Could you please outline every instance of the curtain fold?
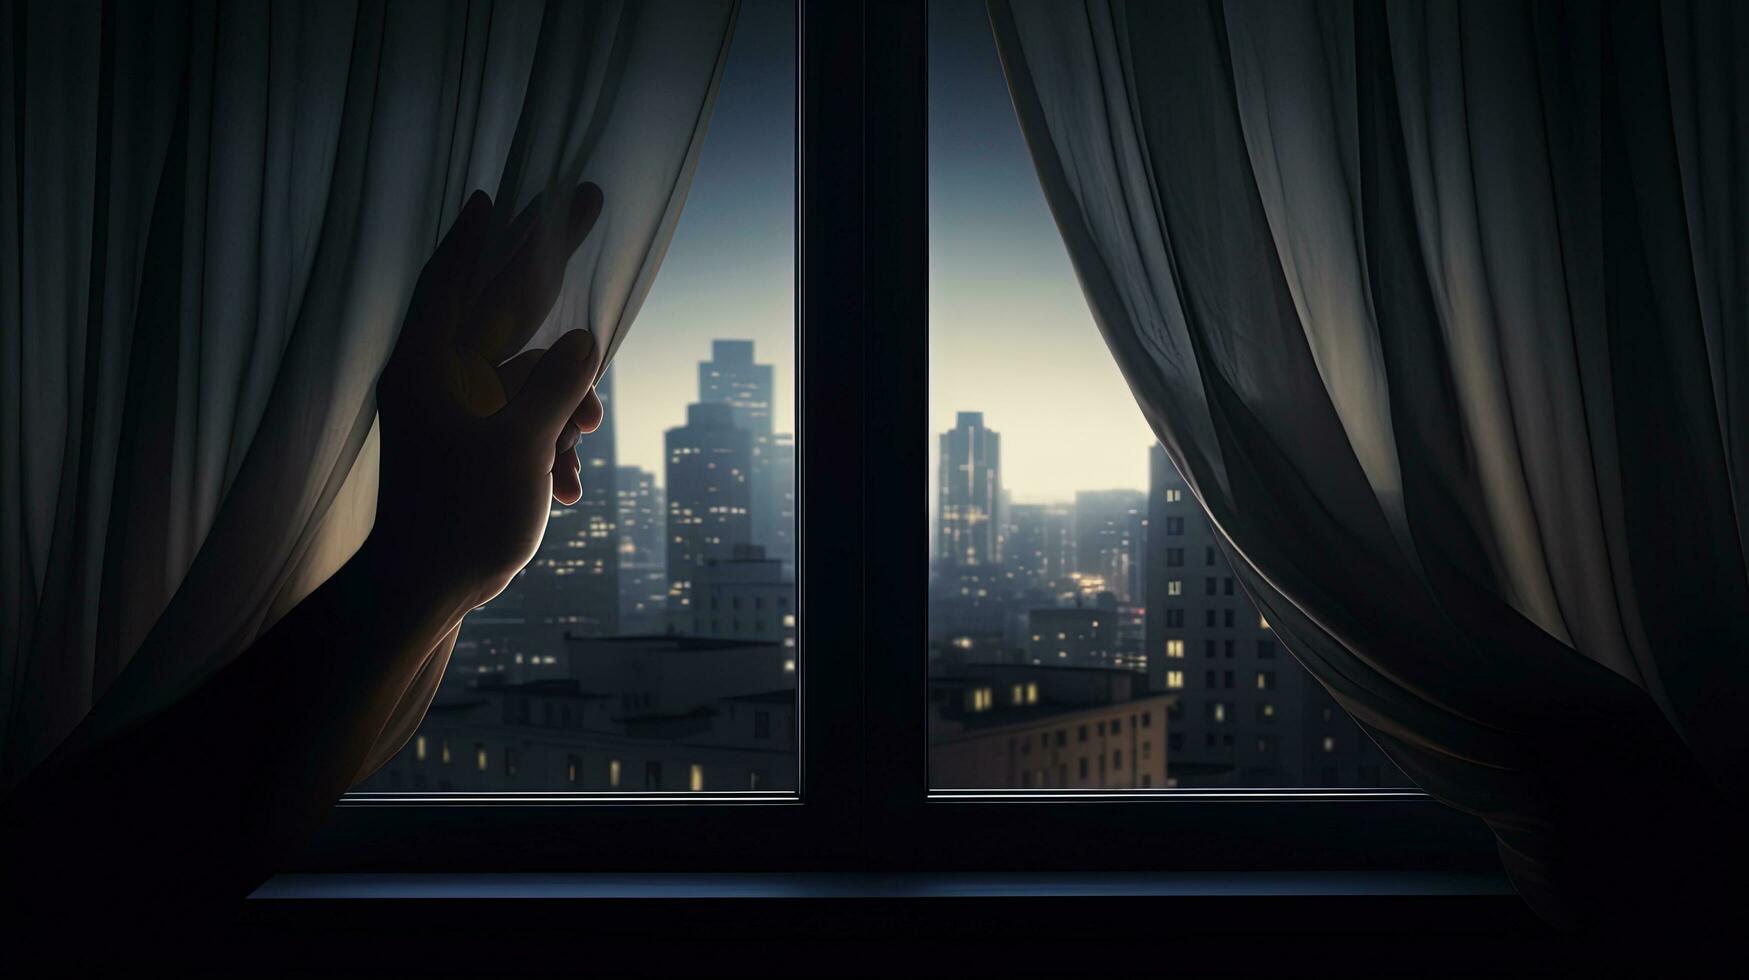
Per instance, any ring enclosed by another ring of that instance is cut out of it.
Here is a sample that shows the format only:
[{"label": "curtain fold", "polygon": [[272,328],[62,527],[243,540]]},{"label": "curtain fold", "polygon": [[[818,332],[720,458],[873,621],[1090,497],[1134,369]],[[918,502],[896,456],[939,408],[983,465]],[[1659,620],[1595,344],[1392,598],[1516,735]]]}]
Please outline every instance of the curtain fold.
[{"label": "curtain fold", "polygon": [[1206,2],[989,0],[992,24],[1022,129],[1090,307],[1142,410],[1215,524],[1243,585],[1293,653],[1400,766],[1434,795],[1488,820],[1520,891],[1551,919],[1594,923],[1614,917],[1630,881],[1668,899],[1697,862],[1738,848],[1723,815],[1746,800],[1749,730],[1740,724],[1749,682],[1744,475],[1745,334],[1749,329],[1749,101],[1749,16],[1727,3]]},{"label": "curtain fold", "polygon": [[[236,654],[339,566],[368,533],[377,494],[373,390],[421,265],[475,187],[493,192],[499,228],[523,207],[563,208],[578,180],[594,180],[607,194],[602,219],[569,265],[559,305],[535,336],[514,338],[503,357],[585,326],[610,353],[637,313],[676,225],[721,75],[737,7],[721,2],[502,2],[14,4],[0,15],[0,579],[0,784],[11,785],[73,732],[96,738],[173,701]],[[444,643],[419,672],[373,756],[387,759],[424,712],[450,649]]]}]

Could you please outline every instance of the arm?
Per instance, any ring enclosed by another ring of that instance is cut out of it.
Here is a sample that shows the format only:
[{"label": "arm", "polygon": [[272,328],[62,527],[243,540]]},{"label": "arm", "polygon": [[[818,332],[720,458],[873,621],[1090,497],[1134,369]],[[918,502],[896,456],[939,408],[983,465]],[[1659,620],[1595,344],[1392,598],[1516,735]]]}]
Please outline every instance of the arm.
[{"label": "arm", "polygon": [[561,228],[548,228],[530,212],[512,226],[513,245],[501,263],[482,257],[492,204],[483,193],[473,196],[422,274],[393,355],[378,386],[382,452],[378,514],[369,539],[343,567],[233,661],[172,706],[111,737],[51,758],[8,799],[3,816],[9,898],[34,910],[103,906],[168,915],[178,905],[240,898],[306,840],[352,783],[412,678],[432,656],[445,656],[462,617],[500,592],[540,545],[551,497],[572,503],[581,495],[575,442],[601,422],[601,406],[591,390],[602,359],[587,331],[572,331],[551,347],[495,365],[495,352],[539,326],[556,299],[564,264],[601,212],[600,191],[586,184],[575,194]]}]

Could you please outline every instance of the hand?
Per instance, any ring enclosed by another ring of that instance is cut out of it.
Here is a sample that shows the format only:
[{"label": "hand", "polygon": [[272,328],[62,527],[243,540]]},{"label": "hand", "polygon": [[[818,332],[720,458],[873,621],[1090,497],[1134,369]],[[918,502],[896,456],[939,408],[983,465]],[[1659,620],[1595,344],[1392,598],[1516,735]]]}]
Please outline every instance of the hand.
[{"label": "hand", "polygon": [[544,220],[539,199],[508,227],[509,246],[501,263],[483,256],[494,205],[484,191],[473,194],[421,274],[395,349],[377,386],[381,433],[381,479],[372,542],[399,580],[435,589],[470,610],[497,595],[533,556],[543,536],[551,498],[570,505],[582,495],[575,442],[601,424],[603,408],[593,389],[603,354],[587,330],[568,331],[545,350],[529,350],[501,364],[497,358],[540,326],[557,299],[566,262],[602,213],[602,191],[587,182],[574,193],[565,221]]}]

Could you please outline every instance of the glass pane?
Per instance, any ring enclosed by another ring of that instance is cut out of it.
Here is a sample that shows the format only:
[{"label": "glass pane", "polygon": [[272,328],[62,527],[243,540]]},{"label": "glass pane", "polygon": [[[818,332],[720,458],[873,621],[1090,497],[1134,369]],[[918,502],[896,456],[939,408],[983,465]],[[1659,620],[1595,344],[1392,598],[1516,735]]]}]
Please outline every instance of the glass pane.
[{"label": "glass pane", "polygon": [[656,282],[599,390],[607,411],[604,426],[578,444],[585,496],[573,507],[554,505],[538,555],[502,595],[466,618],[435,704],[402,753],[355,788],[360,791],[794,792],[796,780],[797,591],[794,284],[795,30],[792,2],[744,2],[714,112],[680,223]]},{"label": "glass pane", "polygon": [[1143,419],[1088,312],[1016,123],[982,0],[934,0],[929,11],[930,421],[929,779],[932,789],[1082,789],[1409,786],[1409,782],[1286,652],[1237,586],[1201,511]]}]

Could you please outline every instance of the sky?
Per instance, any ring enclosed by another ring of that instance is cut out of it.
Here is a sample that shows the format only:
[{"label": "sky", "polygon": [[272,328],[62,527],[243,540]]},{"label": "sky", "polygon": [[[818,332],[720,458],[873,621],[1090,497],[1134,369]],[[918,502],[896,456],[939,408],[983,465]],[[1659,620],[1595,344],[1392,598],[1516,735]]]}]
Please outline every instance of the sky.
[{"label": "sky", "polygon": [[[1002,481],[1019,503],[1070,500],[1077,489],[1146,488],[1150,433],[1090,316],[1019,133],[981,0],[934,0],[929,4],[930,362],[928,451],[933,491],[937,433],[952,426],[957,411],[978,410],[1002,437]],[[662,431],[683,422],[685,405],[696,399],[696,367],[715,336],[753,339],[759,361],[775,365],[774,431],[794,431],[795,39],[793,4],[777,0],[751,0],[743,6],[714,113],[679,226],[655,285],[616,359],[613,416],[621,462],[662,473]]]},{"label": "sky", "polygon": [[[1012,108],[982,0],[934,0],[929,5],[930,357],[929,416],[932,433],[951,428],[958,411],[983,411],[986,425],[1001,434],[1001,482],[1017,502],[1068,501],[1077,489],[1146,488],[1147,452],[1155,440],[1090,315],[1040,188]],[[931,488],[937,462],[931,449]]]},{"label": "sky", "polygon": [[794,432],[795,340],[794,288],[796,39],[794,3],[771,0],[744,0],[694,179],[672,242],[651,291],[615,357],[612,417],[620,465],[635,465],[654,472],[664,485],[663,432],[685,422],[685,406],[697,400],[697,364],[709,358],[712,338],[752,339],[757,361],[775,365],[774,432]]}]

